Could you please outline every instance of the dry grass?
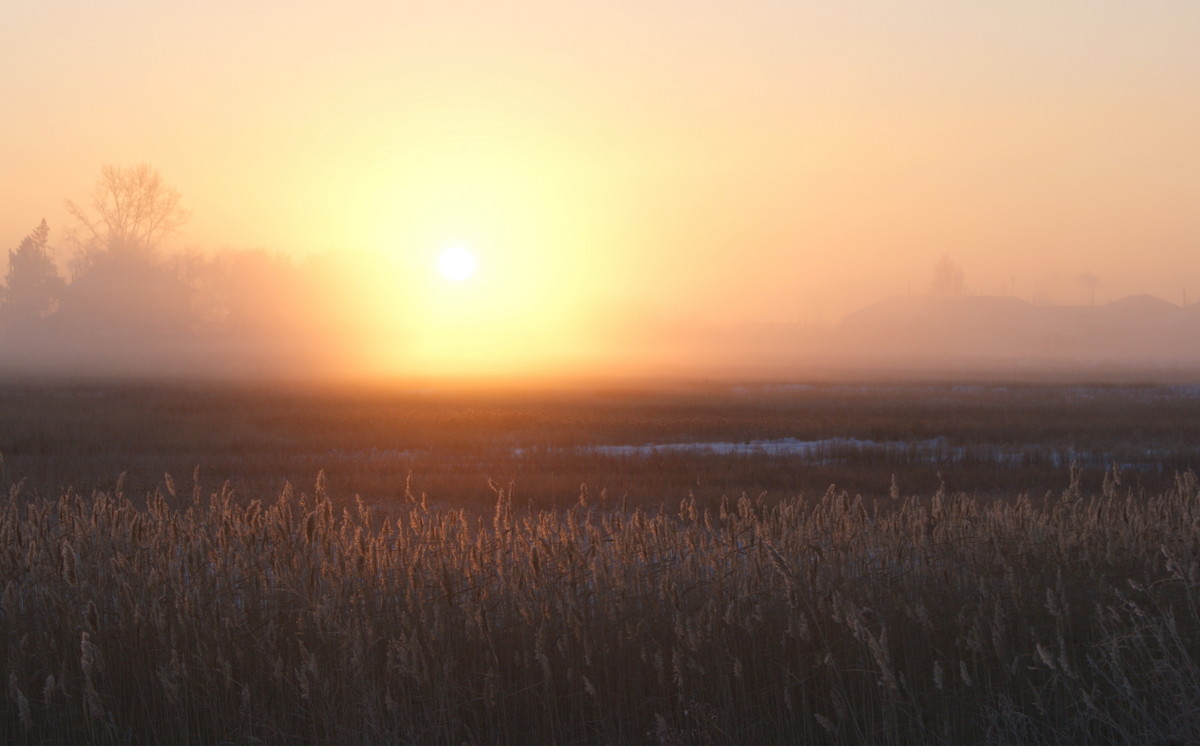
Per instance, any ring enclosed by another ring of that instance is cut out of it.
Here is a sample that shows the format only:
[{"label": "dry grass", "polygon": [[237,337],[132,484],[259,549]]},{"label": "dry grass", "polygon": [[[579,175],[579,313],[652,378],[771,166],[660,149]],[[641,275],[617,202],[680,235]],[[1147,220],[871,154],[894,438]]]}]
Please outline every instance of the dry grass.
[{"label": "dry grass", "polygon": [[413,494],[386,516],[362,506],[335,507],[320,476],[311,496],[286,491],[268,504],[238,502],[227,489],[208,495],[154,495],[136,505],[119,489],[29,502],[14,489],[0,508],[0,649],[8,684],[0,719],[0,739],[16,743],[658,743],[1189,743],[1200,739],[1200,483],[1189,473],[1159,495],[1131,495],[1114,472],[1092,493],[1076,479],[1059,497],[997,501],[950,494],[867,501],[839,491],[772,504],[744,497],[708,512],[689,500],[670,512],[649,512],[585,495],[567,511],[515,509],[509,489],[497,489],[495,511],[486,518],[428,507]]}]

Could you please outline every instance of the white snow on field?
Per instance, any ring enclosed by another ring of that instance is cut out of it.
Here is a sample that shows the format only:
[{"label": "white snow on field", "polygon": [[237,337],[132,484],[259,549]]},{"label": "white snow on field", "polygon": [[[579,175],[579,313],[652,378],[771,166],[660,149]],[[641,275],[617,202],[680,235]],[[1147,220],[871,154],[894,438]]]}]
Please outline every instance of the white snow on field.
[{"label": "white snow on field", "polygon": [[549,452],[565,452],[622,458],[645,458],[658,455],[737,456],[757,455],[798,457],[811,463],[826,463],[845,460],[860,455],[891,457],[905,461],[948,461],[961,460],[966,454],[965,448],[952,446],[941,438],[916,441],[879,441],[851,438],[836,438],[813,440],[783,438],[740,442],[718,441],[644,444],[640,445],[586,445],[567,449],[521,448],[513,449],[513,455],[523,456]]},{"label": "white snow on field", "polygon": [[[956,464],[1010,466],[1047,466],[1064,469],[1075,462],[1087,468],[1108,469],[1116,461],[1120,469],[1149,469],[1162,472],[1168,468],[1163,459],[1190,453],[1200,459],[1197,449],[1146,448],[1122,453],[1034,445],[1000,444],[955,444],[943,437],[909,441],[881,441],[848,437],[812,440],[787,438],[740,441],[711,441],[633,444],[626,445],[589,444],[572,447],[535,446],[503,449],[518,458],[563,454],[619,459],[643,459],[666,456],[715,457],[755,457],[784,458],[812,466],[853,463],[860,460],[874,464]],[[326,455],[334,465],[347,464],[381,466],[418,462],[435,457],[434,449],[408,450],[367,448],[329,451]]]},{"label": "white snow on field", "polygon": [[791,438],[770,440],[755,440],[744,442],[730,442],[726,441],[633,445],[596,445],[579,447],[575,451],[610,456],[639,457],[674,453],[708,455],[747,455],[798,456],[817,459],[834,455],[843,456],[860,453],[884,454],[893,453],[898,456],[934,455],[948,450],[944,440],[939,439],[909,442],[883,442],[850,438],[837,438],[818,440],[802,440]]},{"label": "white snow on field", "polygon": [[[858,458],[868,458],[876,462],[943,464],[960,463],[1004,465],[1047,464],[1063,469],[1075,462],[1090,468],[1107,468],[1113,464],[1114,454],[1057,448],[986,445],[963,446],[951,444],[944,438],[909,441],[879,441],[846,437],[815,440],[788,438],[739,442],[725,441],[658,443],[635,445],[586,445],[569,448],[530,447],[512,449],[512,455],[521,457],[552,453],[567,453],[629,459],[641,459],[665,455],[720,456],[761,456],[794,458],[810,465],[825,465],[851,462]],[[1147,449],[1132,459],[1121,459],[1118,465],[1121,469],[1142,467],[1163,468],[1158,460],[1173,453],[1165,449]]]}]

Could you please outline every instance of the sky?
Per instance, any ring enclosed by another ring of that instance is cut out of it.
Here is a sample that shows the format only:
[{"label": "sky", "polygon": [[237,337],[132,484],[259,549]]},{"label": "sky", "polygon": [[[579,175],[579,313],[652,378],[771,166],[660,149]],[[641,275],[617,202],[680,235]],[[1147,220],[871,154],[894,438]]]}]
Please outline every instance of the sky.
[{"label": "sky", "polygon": [[[1013,0],[1000,4],[943,0],[608,2],[205,2],[7,0],[0,30],[0,248],[12,248],[45,217],[61,262],[68,261],[66,199],[85,200],[103,165],[151,164],[179,191],[192,217],[173,243],[194,249],[261,248],[298,257],[332,254],[368,264],[371,328],[402,329],[411,359],[477,369],[519,352],[585,360],[592,337],[618,338],[628,329],[755,322],[832,322],[885,296],[925,293],[942,255],[962,266],[966,292],[1072,305],[1148,292],[1175,302],[1200,296],[1200,5],[1192,0]],[[451,282],[437,273],[437,256],[452,245],[473,251],[479,269],[467,282]]]}]

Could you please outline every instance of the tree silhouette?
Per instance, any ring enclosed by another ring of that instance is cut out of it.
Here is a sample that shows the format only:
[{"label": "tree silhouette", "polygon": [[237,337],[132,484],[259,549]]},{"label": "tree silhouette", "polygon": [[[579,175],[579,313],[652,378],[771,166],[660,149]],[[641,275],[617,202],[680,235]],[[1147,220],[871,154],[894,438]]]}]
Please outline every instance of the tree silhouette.
[{"label": "tree silhouette", "polygon": [[65,206],[77,224],[73,239],[82,251],[63,299],[60,314],[65,326],[95,335],[141,336],[141,343],[148,343],[150,334],[166,334],[186,328],[189,322],[190,290],[155,254],[154,248],[183,225],[189,215],[180,205],[180,192],[165,184],[156,169],[144,164],[130,167],[104,166],[92,194],[88,209],[68,200]]},{"label": "tree silhouette", "polygon": [[48,246],[49,228],[44,218],[34,231],[24,238],[17,249],[9,251],[9,265],[0,299],[5,316],[10,319],[24,322],[49,316],[56,310],[65,282],[59,275]]},{"label": "tree silhouette", "polygon": [[964,290],[964,276],[963,271],[959,265],[947,255],[943,255],[935,266],[931,287],[931,294],[944,297],[953,297],[962,295]]},{"label": "tree silhouette", "polygon": [[189,215],[180,205],[181,196],[178,191],[163,182],[158,171],[145,164],[129,167],[103,166],[91,197],[88,209],[70,200],[65,203],[68,212],[77,224],[73,239],[83,252],[85,264],[99,253],[149,255],[161,240],[175,232],[185,223]]}]

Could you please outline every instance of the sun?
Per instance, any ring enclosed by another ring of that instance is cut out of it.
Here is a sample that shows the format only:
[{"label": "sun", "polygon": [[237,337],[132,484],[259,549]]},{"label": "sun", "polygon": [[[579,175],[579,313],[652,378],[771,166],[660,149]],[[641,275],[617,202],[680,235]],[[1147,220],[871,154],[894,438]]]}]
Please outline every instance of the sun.
[{"label": "sun", "polygon": [[445,278],[453,282],[461,282],[471,277],[477,269],[477,263],[474,253],[460,246],[453,246],[443,250],[438,256],[438,269]]}]

